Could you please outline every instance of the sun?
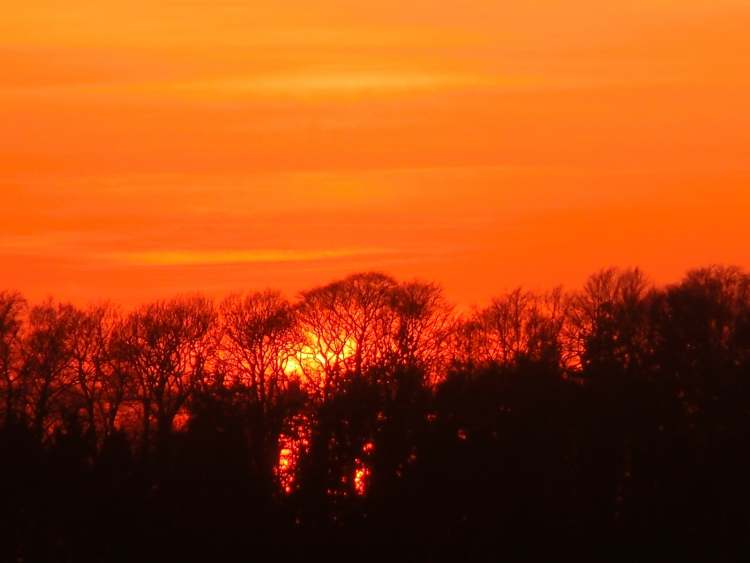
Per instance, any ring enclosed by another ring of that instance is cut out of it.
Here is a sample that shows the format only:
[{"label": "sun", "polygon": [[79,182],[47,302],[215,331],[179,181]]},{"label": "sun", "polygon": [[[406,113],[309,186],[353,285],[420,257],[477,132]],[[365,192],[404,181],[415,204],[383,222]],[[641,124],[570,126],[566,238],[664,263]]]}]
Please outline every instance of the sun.
[{"label": "sun", "polygon": [[308,332],[305,339],[306,343],[298,347],[294,354],[288,357],[285,363],[285,373],[289,376],[298,376],[303,378],[312,372],[320,377],[324,376],[326,370],[333,366],[344,364],[346,360],[354,356],[356,352],[356,342],[351,338],[342,339],[344,343],[339,347],[323,344],[317,345],[311,343],[322,342],[314,333]]}]

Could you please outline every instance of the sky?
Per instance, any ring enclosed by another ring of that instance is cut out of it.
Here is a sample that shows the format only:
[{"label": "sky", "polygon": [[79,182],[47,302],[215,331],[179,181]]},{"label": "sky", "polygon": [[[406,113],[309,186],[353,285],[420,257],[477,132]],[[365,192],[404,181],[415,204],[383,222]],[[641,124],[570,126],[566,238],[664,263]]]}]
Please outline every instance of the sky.
[{"label": "sky", "polygon": [[412,0],[383,0],[370,4],[346,0],[66,0],[31,0],[4,5],[0,38],[0,287],[18,289],[34,300],[50,295],[80,303],[108,299],[128,305],[198,290],[213,295],[273,287],[290,294],[353,272],[373,270],[439,282],[453,301],[468,307],[518,285],[534,289],[580,285],[590,273],[607,266],[641,266],[657,284],[676,280],[689,268],[718,262],[750,267],[750,33],[750,3],[746,0]]}]

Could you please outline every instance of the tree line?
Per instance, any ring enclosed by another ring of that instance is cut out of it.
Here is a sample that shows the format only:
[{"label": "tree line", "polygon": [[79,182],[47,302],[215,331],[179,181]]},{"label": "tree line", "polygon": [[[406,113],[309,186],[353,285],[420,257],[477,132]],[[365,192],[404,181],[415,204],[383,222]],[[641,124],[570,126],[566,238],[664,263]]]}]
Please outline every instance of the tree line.
[{"label": "tree line", "polygon": [[17,292],[0,292],[0,559],[11,561],[184,561],[240,553],[252,560],[263,546],[283,550],[389,544],[410,546],[417,560],[433,560],[445,545],[504,547],[539,541],[667,542],[684,546],[688,539],[702,538],[714,545],[711,557],[731,560],[750,531],[750,276],[739,268],[714,266],[690,271],[679,283],[656,288],[639,269],[609,269],[593,274],[579,290],[536,292],[518,289],[502,294],[485,307],[459,315],[435,283],[398,281],[381,273],[361,273],[303,292],[292,302],[273,290],[232,296],[217,303],[197,294],[156,302],[126,312],[108,303],[83,308],[51,300],[31,305]]}]

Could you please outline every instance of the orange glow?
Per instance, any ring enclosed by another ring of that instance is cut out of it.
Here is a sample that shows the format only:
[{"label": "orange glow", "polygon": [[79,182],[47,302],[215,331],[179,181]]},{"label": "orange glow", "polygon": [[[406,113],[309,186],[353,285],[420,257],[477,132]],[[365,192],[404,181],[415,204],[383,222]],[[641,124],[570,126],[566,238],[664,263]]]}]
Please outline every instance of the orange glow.
[{"label": "orange glow", "polygon": [[295,355],[288,358],[284,371],[289,375],[296,375],[304,379],[306,375],[314,372],[316,377],[324,378],[326,370],[354,356],[356,352],[356,344],[353,339],[348,338],[344,341],[341,351],[334,350],[328,347],[325,342],[317,338],[315,334],[307,333],[307,344],[303,344]]},{"label": "orange glow", "polygon": [[355,470],[354,481],[354,489],[357,495],[363,496],[366,494],[367,486],[367,482],[369,478],[370,474],[370,470],[367,466],[363,465],[361,461],[357,460],[358,464]]},{"label": "orange glow", "polygon": [[452,300],[468,307],[515,285],[579,285],[588,274],[605,265],[639,265],[659,283],[676,279],[690,266],[719,262],[748,266],[749,221],[750,82],[746,73],[750,6],[745,0],[574,0],[441,2],[384,0],[375,4],[325,0],[151,2],[144,0],[7,2],[0,23],[0,190],[4,211],[0,234],[3,286],[18,288],[34,301],[51,293],[80,302],[109,298],[127,305],[197,289],[213,295],[272,286],[289,294],[359,270],[382,270],[402,279],[421,278],[441,282]]},{"label": "orange glow", "polygon": [[[370,478],[371,472],[370,466],[362,458],[355,458],[355,469],[353,481],[354,489],[355,493],[360,496],[364,496],[367,492],[368,484]],[[364,456],[369,456],[373,454],[375,450],[375,444],[372,442],[366,442],[362,449]]]},{"label": "orange glow", "polygon": [[276,468],[276,476],[281,490],[286,494],[290,494],[295,490],[297,479],[297,472],[299,461],[309,448],[311,427],[310,421],[302,415],[294,416],[289,424],[290,432],[282,433],[279,439],[279,456]]},{"label": "orange glow", "polygon": [[[284,446],[280,451],[279,460],[277,468],[277,474],[283,491],[288,494],[292,492],[295,479],[294,474],[295,463],[294,450]],[[284,442],[288,441],[284,436]]]}]

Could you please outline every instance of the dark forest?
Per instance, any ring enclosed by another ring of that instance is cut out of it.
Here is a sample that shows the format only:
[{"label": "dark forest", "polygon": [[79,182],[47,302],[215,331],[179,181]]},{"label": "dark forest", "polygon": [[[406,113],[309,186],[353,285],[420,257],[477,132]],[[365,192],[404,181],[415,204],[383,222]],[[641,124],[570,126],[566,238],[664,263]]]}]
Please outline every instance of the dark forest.
[{"label": "dark forest", "polygon": [[244,561],[293,558],[321,549],[357,560],[364,557],[362,550],[395,546],[390,559],[434,561],[455,545],[478,550],[472,560],[497,560],[509,550],[556,550],[562,546],[702,545],[708,549],[665,560],[741,560],[750,525],[750,276],[739,268],[714,266],[688,272],[680,282],[658,288],[638,269],[606,269],[592,275],[581,289],[539,293],[518,289],[500,295],[485,307],[459,313],[432,282],[399,282],[381,273],[362,273],[303,292],[293,301],[272,290],[238,295],[216,302],[199,295],[182,296],[125,311],[108,303],[83,308],[51,300],[32,305],[16,292],[0,292],[0,560],[9,562]]}]

